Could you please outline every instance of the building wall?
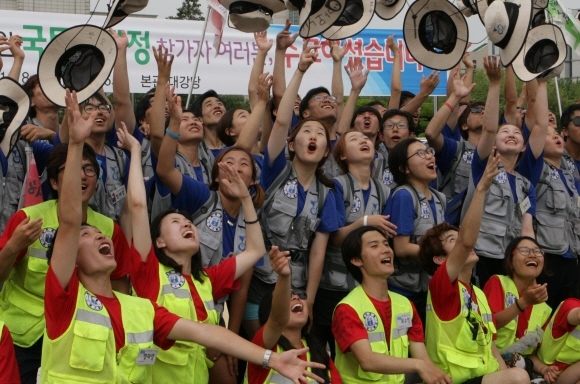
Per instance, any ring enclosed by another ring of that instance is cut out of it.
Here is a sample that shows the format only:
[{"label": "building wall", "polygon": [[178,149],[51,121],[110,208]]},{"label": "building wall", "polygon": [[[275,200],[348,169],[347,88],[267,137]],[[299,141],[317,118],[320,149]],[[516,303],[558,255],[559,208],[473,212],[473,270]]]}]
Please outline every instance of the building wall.
[{"label": "building wall", "polygon": [[8,10],[31,11],[42,12],[61,13],[84,14],[90,13],[90,0],[0,0],[0,9]]}]

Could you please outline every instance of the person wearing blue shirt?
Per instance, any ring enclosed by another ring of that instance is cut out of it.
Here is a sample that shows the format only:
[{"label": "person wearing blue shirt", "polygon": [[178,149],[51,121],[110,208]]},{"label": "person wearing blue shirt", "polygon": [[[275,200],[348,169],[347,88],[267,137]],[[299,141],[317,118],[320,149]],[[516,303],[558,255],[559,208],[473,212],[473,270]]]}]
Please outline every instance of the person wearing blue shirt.
[{"label": "person wearing blue shirt", "polygon": [[575,177],[580,179],[580,104],[572,104],[566,108],[562,114],[560,121],[561,125],[561,132],[565,141],[565,149],[564,156],[569,170],[573,172]]}]

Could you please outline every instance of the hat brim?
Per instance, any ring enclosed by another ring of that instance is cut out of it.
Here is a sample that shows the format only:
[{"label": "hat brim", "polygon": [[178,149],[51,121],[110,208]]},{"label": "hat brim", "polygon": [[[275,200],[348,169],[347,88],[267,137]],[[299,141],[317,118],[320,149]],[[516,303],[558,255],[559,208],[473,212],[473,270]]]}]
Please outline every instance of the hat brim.
[{"label": "hat brim", "polygon": [[[130,14],[143,10],[148,4],[148,0],[125,0],[123,3],[123,0],[114,0],[108,13],[105,22],[104,27],[105,29],[110,28],[118,24],[126,18]],[[122,16],[114,16],[114,13],[120,9],[126,14]]]},{"label": "hat brim", "polygon": [[[284,1],[278,0],[242,0],[250,3],[262,5],[267,8],[273,11],[273,13],[277,13],[283,11],[287,9],[286,5]],[[220,4],[229,11],[230,6],[235,2],[240,0],[220,0]]]},{"label": "hat brim", "polygon": [[228,27],[239,30],[247,33],[260,32],[268,29],[270,25],[271,17],[257,10],[252,12],[241,14],[237,14],[229,13],[228,18]]},{"label": "hat brim", "polygon": [[330,28],[338,19],[345,8],[346,2],[348,0],[338,0],[326,1],[324,5],[317,11],[313,13],[311,8],[312,4],[312,0],[307,0],[305,3],[303,8],[299,11],[300,15],[300,22],[299,20],[300,29],[299,33],[302,38],[309,38],[314,37],[323,33]]},{"label": "hat brim", "polygon": [[80,25],[67,29],[55,37],[46,47],[39,61],[37,73],[40,87],[45,96],[52,102],[58,106],[65,107],[65,97],[66,91],[57,78],[55,72],[56,65],[59,59],[67,50],[79,45],[92,45],[101,51],[104,57],[104,63],[102,69],[92,82],[83,89],[76,90],[78,101],[82,102],[88,99],[104,85],[112,71],[117,57],[117,48],[115,40],[107,31],[92,25]]},{"label": "hat brim", "polygon": [[362,0],[363,6],[363,14],[361,18],[356,22],[350,25],[342,26],[332,26],[328,29],[322,34],[326,39],[331,40],[339,40],[348,38],[353,36],[361,32],[371,22],[372,18],[375,13],[376,5],[376,0]]},{"label": "hat brim", "polygon": [[0,96],[4,96],[14,101],[18,107],[16,114],[10,123],[0,144],[0,147],[7,158],[10,154],[10,150],[14,140],[12,140],[13,136],[15,135],[27,116],[28,115],[31,103],[30,98],[26,92],[18,82],[9,77],[0,78]]},{"label": "hat brim", "polygon": [[[530,30],[526,39],[524,46],[512,63],[512,67],[516,76],[522,81],[527,82],[532,80],[551,70],[560,66],[566,58],[567,50],[564,36],[560,28],[552,24],[544,24]],[[558,59],[551,67],[540,73],[534,73],[529,71],[525,64],[525,58],[526,54],[533,45],[540,41],[546,39],[550,39],[554,41],[558,48]]]},{"label": "hat brim", "polygon": [[476,3],[475,3],[478,14],[479,17],[481,22],[485,25],[485,20],[484,22],[485,14],[489,6],[494,0],[490,0],[488,4],[488,0],[476,0]]},{"label": "hat brim", "polygon": [[399,0],[391,6],[387,6],[380,2],[376,2],[375,12],[378,17],[384,20],[390,20],[396,17],[403,9],[406,3],[406,0]]},{"label": "hat brim", "polygon": [[[417,0],[409,8],[405,16],[403,27],[403,31],[405,43],[409,52],[416,61],[426,67],[437,70],[448,70],[456,66],[460,61],[467,47],[469,36],[469,32],[467,22],[465,18],[458,8],[446,0]],[[447,54],[443,53],[436,53],[425,48],[420,41],[418,27],[421,20],[428,13],[436,10],[445,12],[453,21],[457,30],[457,39],[453,51]],[[416,19],[412,18],[416,14]]]}]

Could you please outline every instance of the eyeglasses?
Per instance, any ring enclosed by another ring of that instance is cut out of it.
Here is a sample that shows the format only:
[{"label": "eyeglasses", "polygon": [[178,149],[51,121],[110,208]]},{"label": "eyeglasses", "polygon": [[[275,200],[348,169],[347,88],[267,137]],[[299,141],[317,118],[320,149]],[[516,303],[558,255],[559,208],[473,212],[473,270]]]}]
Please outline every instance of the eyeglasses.
[{"label": "eyeglasses", "polygon": [[425,159],[427,154],[429,154],[432,156],[436,155],[435,154],[435,150],[431,147],[426,149],[421,149],[417,151],[411,155],[406,158],[409,159],[417,154],[420,158]]},{"label": "eyeglasses", "polygon": [[[82,169],[85,174],[87,177],[91,177],[96,176],[97,172],[94,166],[90,164],[85,164],[87,165],[82,166]],[[59,168],[57,173],[58,173],[62,172],[65,168],[66,167],[62,167],[60,168]]]},{"label": "eyeglasses", "polygon": [[295,289],[291,290],[291,297],[295,295],[300,299],[302,300],[306,300],[307,299],[307,295],[306,291],[302,290],[293,290]]},{"label": "eyeglasses", "polygon": [[408,124],[405,122],[400,122],[396,123],[390,122],[386,122],[383,127],[385,131],[386,130],[390,130],[394,129],[395,125],[399,130],[403,130],[408,129]]},{"label": "eyeglasses", "polygon": [[476,107],[471,107],[470,109],[470,113],[482,113],[485,109],[484,107],[480,106]]},{"label": "eyeglasses", "polygon": [[329,95],[317,95],[313,97],[314,100],[318,102],[323,102],[327,100],[330,102],[336,102],[337,100],[337,98],[333,96]]},{"label": "eyeglasses", "polygon": [[97,110],[97,109],[101,112],[105,113],[106,112],[110,112],[111,108],[111,106],[107,104],[101,104],[97,105],[89,104],[85,104],[83,108],[85,112],[89,114]]},{"label": "eyeglasses", "polygon": [[521,247],[517,247],[517,250],[524,256],[528,256],[530,253],[531,251],[537,257],[543,257],[544,255],[544,251],[539,248],[532,248],[523,246]]},{"label": "eyeglasses", "polygon": [[577,116],[573,118],[572,117],[571,121],[575,126],[580,127],[580,116]]}]

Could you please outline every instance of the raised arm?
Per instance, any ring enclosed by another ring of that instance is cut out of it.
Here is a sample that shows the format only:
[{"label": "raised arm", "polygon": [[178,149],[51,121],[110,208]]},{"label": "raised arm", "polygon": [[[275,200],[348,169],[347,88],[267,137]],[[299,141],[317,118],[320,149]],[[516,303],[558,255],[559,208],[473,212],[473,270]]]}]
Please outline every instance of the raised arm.
[{"label": "raised arm", "polygon": [[[548,127],[548,109],[547,86],[545,81],[538,81],[535,105],[533,109],[534,119],[534,126],[530,127],[531,131],[527,145],[530,146],[533,154],[536,159],[541,155],[544,149]],[[529,119],[526,115],[526,121]]]},{"label": "raised arm", "polygon": [[362,64],[362,59],[350,57],[345,69],[351,81],[351,90],[346,105],[343,110],[339,123],[338,134],[344,134],[350,130],[350,126],[354,113],[356,107],[356,103],[360,94],[366,83],[368,77],[369,71],[364,72],[365,68]]},{"label": "raised arm", "polygon": [[491,152],[494,145],[498,127],[499,103],[500,84],[502,75],[501,72],[501,62],[499,57],[491,56],[486,56],[484,59],[484,68],[490,81],[485,109],[484,120],[482,134],[477,147],[478,154],[480,159],[484,159],[488,157]]},{"label": "raised arm", "polygon": [[13,59],[13,64],[8,76],[9,77],[19,82],[19,79],[25,57],[24,51],[22,49],[22,37],[17,35],[12,35],[9,39],[9,48],[14,60]]},{"label": "raised arm", "polygon": [[171,72],[172,64],[174,56],[169,54],[167,49],[160,46],[157,48],[152,48],[155,59],[157,63],[158,73],[158,80],[154,96],[154,101],[151,107],[150,120],[149,118],[151,149],[152,153],[159,159],[159,153],[165,134],[165,121],[166,89]]},{"label": "raised arm", "polygon": [[[274,62],[273,79],[273,87],[274,109],[278,109],[281,101],[286,89],[285,64],[285,55],[286,51],[295,41],[299,34],[298,31],[292,35],[289,30],[291,24],[289,19],[287,19],[284,29],[277,34],[276,41],[275,58]],[[296,97],[294,94],[294,101]]]},{"label": "raised arm", "polygon": [[406,111],[412,114],[421,106],[427,97],[431,95],[431,94],[437,86],[440,80],[440,75],[439,71],[434,71],[426,78],[422,74],[422,79],[420,85],[420,90],[414,98],[404,106],[399,109]]},{"label": "raised arm", "polygon": [[126,32],[123,30],[119,31],[120,35],[112,29],[108,30],[117,44],[118,52],[117,58],[114,66],[113,81],[113,97],[115,105],[115,125],[117,128],[121,126],[121,122],[125,123],[128,132],[132,134],[136,124],[136,120],[130,95],[129,78],[128,74],[127,57],[128,40]]},{"label": "raised arm", "polygon": [[[473,60],[469,59],[470,52],[465,52],[462,58],[462,61],[466,69],[463,79],[465,87],[469,88],[473,82],[473,77],[475,66]],[[465,95],[460,102],[461,103],[468,104],[470,101],[470,95]],[[468,43],[466,49],[470,49],[471,43]]]},{"label": "raised arm", "polygon": [[267,31],[263,31],[254,33],[254,38],[258,47],[258,50],[252,69],[248,86],[248,94],[251,112],[254,112],[254,107],[259,98],[258,97],[258,81],[260,76],[264,71],[264,66],[267,55],[273,44],[273,40],[267,40]]},{"label": "raised arm", "polygon": [[504,91],[505,99],[505,108],[504,115],[505,121],[509,124],[516,125],[517,101],[517,90],[516,85],[515,74],[511,65],[506,68],[505,73]]},{"label": "raised arm", "polygon": [[391,51],[394,59],[393,64],[391,78],[391,95],[389,100],[388,109],[399,109],[400,101],[402,90],[401,64],[400,59],[401,61],[400,51],[398,45],[394,40],[394,35],[390,35],[387,39],[387,46]]},{"label": "raised arm", "polygon": [[[272,129],[271,110],[273,107],[274,98],[273,100],[273,96],[266,105],[263,116],[261,126],[261,132],[259,145],[258,145],[260,153],[264,153],[266,149]],[[272,84],[274,81],[272,78]]]},{"label": "raised arm", "polygon": [[94,120],[98,112],[93,112],[87,120],[83,119],[79,110],[78,102],[75,91],[71,94],[67,89],[65,98],[68,114],[70,131],[67,158],[63,175],[62,188],[60,192],[58,208],[59,228],[58,233],[55,239],[50,263],[51,267],[63,289],[67,289],[76,265],[76,259],[78,250],[81,225],[83,214],[82,210],[81,181],[80,176],[84,141],[89,137]]},{"label": "raised arm", "polygon": [[259,75],[256,81],[255,100],[251,113],[246,122],[234,146],[240,148],[242,148],[249,152],[251,152],[260,134],[260,127],[264,119],[264,116],[270,93],[270,89],[272,85],[272,77],[267,72]]},{"label": "raised arm", "polygon": [[536,104],[537,100],[538,80],[534,79],[526,84],[527,106],[525,117],[525,121],[526,125],[529,129],[533,129],[536,124],[535,119],[536,114],[535,113]]},{"label": "raised arm", "polygon": [[335,133],[339,132],[339,124],[344,107],[344,87],[342,75],[342,62],[345,55],[345,50],[344,46],[341,46],[340,41],[333,40],[335,41],[329,41],[329,45],[331,50],[331,54],[333,61],[333,67],[331,89],[331,94],[336,98],[337,108],[337,119],[334,125],[333,129]]}]

